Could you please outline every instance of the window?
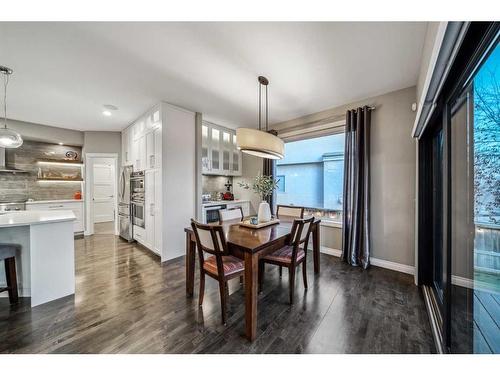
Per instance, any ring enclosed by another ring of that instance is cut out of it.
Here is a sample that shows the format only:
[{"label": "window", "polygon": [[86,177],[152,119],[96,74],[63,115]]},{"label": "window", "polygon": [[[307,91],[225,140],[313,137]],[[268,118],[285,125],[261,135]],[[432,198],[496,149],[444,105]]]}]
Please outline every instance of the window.
[{"label": "window", "polygon": [[284,193],[285,191],[285,175],[279,175],[275,178],[278,180],[278,185],[277,189],[278,193],[280,192]]},{"label": "window", "polygon": [[280,180],[277,192],[277,204],[302,206],[306,208],[306,213],[323,219],[341,221],[343,185],[344,153],[344,133],[309,139],[289,142],[285,144],[285,158],[276,162],[276,175]]}]

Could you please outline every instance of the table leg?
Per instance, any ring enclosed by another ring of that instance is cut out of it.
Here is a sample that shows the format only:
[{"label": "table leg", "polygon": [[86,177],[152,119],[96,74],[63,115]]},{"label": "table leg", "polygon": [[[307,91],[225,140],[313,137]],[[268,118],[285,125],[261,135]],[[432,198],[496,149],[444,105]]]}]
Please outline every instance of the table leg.
[{"label": "table leg", "polygon": [[194,283],[195,263],[196,245],[195,240],[194,242],[190,233],[186,233],[186,292],[187,296],[192,297],[194,290]]},{"label": "table leg", "polygon": [[244,261],[245,259],[245,309],[246,335],[247,339],[251,341],[255,340],[257,329],[257,308],[258,286],[258,255],[247,252],[245,252]]},{"label": "table leg", "polygon": [[314,273],[319,273],[320,271],[320,226],[319,224],[315,224],[313,232],[312,231],[313,237],[313,249],[314,269]]}]

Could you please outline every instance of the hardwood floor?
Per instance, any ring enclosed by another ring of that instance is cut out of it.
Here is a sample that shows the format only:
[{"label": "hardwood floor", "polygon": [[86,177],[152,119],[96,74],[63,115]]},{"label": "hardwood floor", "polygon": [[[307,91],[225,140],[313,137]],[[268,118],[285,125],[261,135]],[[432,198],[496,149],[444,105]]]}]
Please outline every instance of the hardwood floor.
[{"label": "hardwood floor", "polygon": [[127,243],[112,235],[95,235],[88,238],[76,240],[76,294],[32,309],[27,298],[15,307],[10,307],[7,298],[0,298],[0,353],[427,353],[435,351],[423,298],[411,276],[375,267],[365,271],[345,265],[338,258],[321,254],[322,269],[319,277],[312,272],[312,256],[308,256],[309,289],[305,292],[301,282],[296,282],[295,305],[288,305],[288,278],[285,270],[282,280],[278,276],[278,269],[267,265],[263,293],[259,296],[258,338],[250,344],[244,337],[244,293],[237,279],[229,282],[228,324],[224,327],[220,322],[219,292],[215,281],[207,279],[203,308],[197,307],[198,268],[196,272],[196,292],[194,298],[187,298],[185,292],[184,257],[161,265],[157,257],[139,246]]}]

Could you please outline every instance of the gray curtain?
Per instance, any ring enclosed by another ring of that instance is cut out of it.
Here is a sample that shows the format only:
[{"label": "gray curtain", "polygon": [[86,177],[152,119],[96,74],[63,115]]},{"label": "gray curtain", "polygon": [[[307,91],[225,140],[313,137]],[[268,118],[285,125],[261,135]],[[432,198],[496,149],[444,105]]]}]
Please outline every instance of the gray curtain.
[{"label": "gray curtain", "polygon": [[[276,179],[276,165],[275,160],[271,159],[264,158],[263,161],[263,175],[271,176]],[[275,210],[274,209],[274,205],[276,201],[276,192],[274,192],[273,195],[266,199],[269,204],[271,209],[271,213],[274,215]],[[268,132],[276,136],[278,135],[277,131],[273,130],[268,131]]]},{"label": "gray curtain", "polygon": [[370,224],[369,220],[370,200],[370,134],[371,108],[365,107],[347,111],[346,118],[344,172],[343,207],[342,248],[342,260],[353,266],[361,266],[365,269],[369,266],[370,248]]}]

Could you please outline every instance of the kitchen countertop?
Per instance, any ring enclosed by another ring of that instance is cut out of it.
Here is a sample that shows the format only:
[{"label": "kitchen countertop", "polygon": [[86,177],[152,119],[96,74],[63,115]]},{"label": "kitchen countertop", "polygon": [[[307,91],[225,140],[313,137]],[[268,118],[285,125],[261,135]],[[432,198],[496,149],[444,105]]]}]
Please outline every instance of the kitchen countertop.
[{"label": "kitchen countertop", "polygon": [[44,211],[25,211],[11,212],[3,214],[0,214],[0,228],[32,225],[61,222],[70,221],[74,221],[76,218],[74,214],[71,210],[46,210]]},{"label": "kitchen countertop", "polygon": [[32,204],[42,204],[61,203],[66,203],[83,202],[83,199],[64,199],[60,200],[45,200],[31,201],[27,201],[26,203],[27,205]]},{"label": "kitchen countertop", "polygon": [[240,203],[249,202],[249,200],[243,199],[237,199],[233,200],[227,200],[211,201],[203,203],[202,204],[203,207],[207,207],[220,205],[225,204],[235,204]]}]

